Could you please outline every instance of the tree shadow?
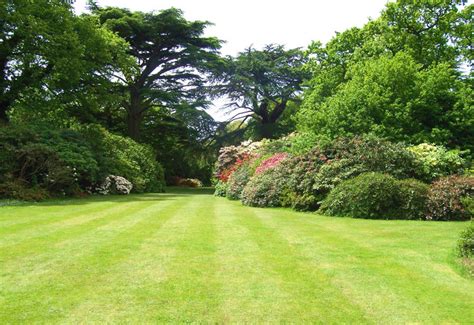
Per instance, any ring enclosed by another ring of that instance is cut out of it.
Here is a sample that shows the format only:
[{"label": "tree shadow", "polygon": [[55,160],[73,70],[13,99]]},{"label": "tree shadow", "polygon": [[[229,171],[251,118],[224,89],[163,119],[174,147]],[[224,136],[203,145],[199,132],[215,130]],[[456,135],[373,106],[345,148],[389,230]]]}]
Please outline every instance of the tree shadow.
[{"label": "tree shadow", "polygon": [[169,187],[162,193],[147,193],[124,195],[95,195],[79,198],[56,198],[38,202],[18,201],[10,200],[11,204],[7,201],[0,202],[0,210],[4,207],[10,207],[14,206],[19,207],[25,207],[36,206],[40,207],[55,206],[85,205],[104,202],[109,202],[118,204],[134,202],[147,202],[145,201],[155,202],[179,199],[179,198],[188,197],[199,195],[212,195],[214,190],[211,188],[193,188],[173,187]]}]

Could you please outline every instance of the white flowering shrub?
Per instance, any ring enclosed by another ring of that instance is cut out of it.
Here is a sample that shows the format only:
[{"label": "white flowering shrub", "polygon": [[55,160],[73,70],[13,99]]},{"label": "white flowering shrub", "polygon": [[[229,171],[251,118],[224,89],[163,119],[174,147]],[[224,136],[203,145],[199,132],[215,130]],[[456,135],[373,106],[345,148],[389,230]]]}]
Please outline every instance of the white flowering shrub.
[{"label": "white flowering shrub", "polygon": [[105,195],[112,194],[121,194],[126,195],[130,193],[133,188],[133,184],[122,176],[108,175],[105,179],[101,186],[96,189],[98,193]]}]

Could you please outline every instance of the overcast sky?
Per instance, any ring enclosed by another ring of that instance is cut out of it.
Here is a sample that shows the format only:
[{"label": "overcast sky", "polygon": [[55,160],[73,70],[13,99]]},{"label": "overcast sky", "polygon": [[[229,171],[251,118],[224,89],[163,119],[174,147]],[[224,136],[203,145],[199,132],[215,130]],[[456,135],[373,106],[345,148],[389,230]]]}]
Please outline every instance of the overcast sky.
[{"label": "overcast sky", "polygon": [[[212,22],[214,26],[209,27],[205,34],[209,36],[215,36],[226,41],[221,51],[224,54],[234,55],[251,45],[258,48],[266,44],[274,43],[283,44],[288,48],[308,46],[312,40],[318,40],[325,43],[337,32],[341,32],[353,26],[361,26],[371,18],[377,18],[388,0],[278,0],[242,0],[238,1],[212,0],[99,0],[98,5],[103,6],[114,6],[143,11],[157,11],[172,7],[178,8],[184,11],[185,18],[189,20],[206,20]],[[85,0],[77,0],[75,6],[79,12],[85,9]],[[217,119],[221,120],[225,117],[214,109],[209,112]]]}]

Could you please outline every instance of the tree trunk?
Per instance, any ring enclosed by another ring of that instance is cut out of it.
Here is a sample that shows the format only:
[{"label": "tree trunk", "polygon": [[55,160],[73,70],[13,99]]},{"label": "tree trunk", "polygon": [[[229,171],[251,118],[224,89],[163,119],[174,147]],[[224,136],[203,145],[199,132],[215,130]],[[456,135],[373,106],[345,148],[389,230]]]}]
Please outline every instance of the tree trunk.
[{"label": "tree trunk", "polygon": [[8,117],[7,112],[9,108],[9,104],[8,102],[4,100],[0,100],[0,122],[7,123],[9,122],[9,118]]},{"label": "tree trunk", "polygon": [[127,132],[130,137],[135,140],[139,140],[140,136],[140,128],[143,117],[143,113],[139,91],[135,89],[130,89],[130,102],[127,108]]}]

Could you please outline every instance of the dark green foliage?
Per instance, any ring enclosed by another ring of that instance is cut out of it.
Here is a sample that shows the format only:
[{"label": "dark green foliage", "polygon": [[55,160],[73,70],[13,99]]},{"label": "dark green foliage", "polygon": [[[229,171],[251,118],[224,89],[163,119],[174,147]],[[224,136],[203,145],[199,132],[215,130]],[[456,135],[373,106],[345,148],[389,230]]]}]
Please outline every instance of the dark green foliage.
[{"label": "dark green foliage", "polygon": [[128,42],[129,46],[128,51],[136,65],[132,71],[122,70],[116,73],[123,77],[117,79],[117,87],[127,94],[127,101],[123,106],[127,113],[127,131],[129,136],[135,139],[140,138],[140,132],[146,113],[154,107],[167,107],[175,109],[180,106],[183,101],[199,106],[204,106],[205,100],[203,93],[204,78],[207,73],[215,68],[219,61],[218,52],[221,42],[216,38],[203,36],[205,29],[210,23],[203,21],[189,21],[184,18],[182,11],[172,8],[158,12],[132,12],[128,10],[114,7],[96,8],[93,12],[103,26],[116,33]]},{"label": "dark green foliage", "polygon": [[322,166],[327,162],[327,157],[321,151],[319,148],[315,148],[304,155],[294,157],[282,162],[281,167],[286,170],[287,177],[286,187],[284,191],[283,204],[286,206],[290,206],[295,209],[304,211],[309,210],[315,210],[318,206],[323,197],[319,196],[317,192],[314,191],[315,181],[314,177]]},{"label": "dark green foliage", "polygon": [[251,175],[251,171],[250,166],[248,162],[246,162],[239,166],[231,175],[228,180],[226,188],[226,197],[233,200],[237,200],[241,199],[242,192],[244,188],[250,179]]},{"label": "dark green foliage", "polygon": [[354,164],[363,165],[366,171],[387,173],[397,178],[404,178],[416,176],[414,170],[416,166],[415,156],[407,150],[402,143],[395,143],[373,136],[359,136],[350,138],[339,138],[327,147],[328,156],[338,159],[346,159]]},{"label": "dark green foliage", "polygon": [[399,207],[401,202],[399,187],[396,179],[389,175],[371,172],[362,174],[352,179],[344,181],[334,188],[323,202],[320,208],[321,213],[333,216],[347,216],[355,218],[392,219],[399,216]]},{"label": "dark green foliage", "polygon": [[404,219],[414,219],[418,220],[424,218],[427,207],[427,203],[428,195],[429,185],[417,180],[413,179],[406,179],[398,181],[401,202],[400,209],[398,213],[397,218]]},{"label": "dark green foliage", "polygon": [[132,182],[134,192],[159,192],[163,190],[164,184],[164,174],[163,169],[160,164],[156,162],[153,150],[147,146],[136,142],[132,139],[113,134],[98,126],[86,126],[81,129],[81,132],[91,145],[96,159],[101,167],[100,172],[101,177],[105,177],[109,174],[121,176]]},{"label": "dark green foliage", "polygon": [[74,195],[93,190],[109,175],[116,175],[124,177],[132,182],[135,192],[150,191],[162,191],[164,183],[162,167],[155,162],[153,150],[134,141],[108,132],[104,129],[96,126],[83,127],[79,130],[53,130],[41,127],[10,126],[0,128],[0,184],[2,184],[2,196],[9,197],[15,197],[19,199],[31,197],[40,198],[44,192],[53,195]]},{"label": "dark green foliage", "polygon": [[467,209],[470,206],[466,206],[464,198],[472,198],[474,194],[474,177],[453,175],[453,176],[443,177],[433,183],[429,189],[426,218],[430,220],[468,220],[473,217],[473,213]]},{"label": "dark green foliage", "polygon": [[471,222],[466,230],[463,231],[458,242],[458,254],[460,257],[467,258],[474,258],[474,222]]},{"label": "dark green foliage", "polygon": [[20,180],[13,180],[11,181],[7,181],[3,183],[0,183],[0,198],[4,198],[23,201],[41,201],[46,199],[51,195],[46,189],[39,186],[38,185],[32,186],[24,181]]},{"label": "dark green foliage", "polygon": [[20,180],[23,186],[38,186],[57,194],[71,194],[81,188],[87,188],[99,181],[98,166],[89,144],[77,132],[69,130],[57,130],[53,131],[46,128],[16,127],[2,127],[0,131],[0,175],[0,183]]}]

